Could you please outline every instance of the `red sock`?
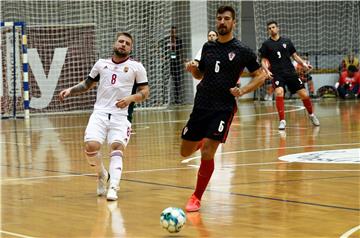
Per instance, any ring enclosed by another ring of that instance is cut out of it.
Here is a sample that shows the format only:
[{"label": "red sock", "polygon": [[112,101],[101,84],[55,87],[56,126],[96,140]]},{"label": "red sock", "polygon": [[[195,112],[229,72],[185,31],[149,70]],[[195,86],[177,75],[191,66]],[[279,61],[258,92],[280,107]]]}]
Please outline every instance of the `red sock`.
[{"label": "red sock", "polygon": [[280,120],[284,120],[285,119],[284,106],[284,98],[282,97],[276,97],[276,107],[278,112],[279,118]]},{"label": "red sock", "polygon": [[301,101],[303,101],[303,105],[304,105],[310,116],[313,112],[313,110],[311,101],[309,97],[303,100]]},{"label": "red sock", "polygon": [[214,159],[208,160],[203,160],[202,158],[198,174],[196,188],[194,194],[200,201],[201,199],[203,194],[206,188],[214,170]]}]

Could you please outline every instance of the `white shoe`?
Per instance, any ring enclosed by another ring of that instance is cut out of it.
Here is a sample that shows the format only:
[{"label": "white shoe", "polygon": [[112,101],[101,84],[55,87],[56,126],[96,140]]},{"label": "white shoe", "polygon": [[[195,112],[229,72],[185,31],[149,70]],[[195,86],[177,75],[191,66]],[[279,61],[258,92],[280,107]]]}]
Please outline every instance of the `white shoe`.
[{"label": "white shoe", "polygon": [[107,193],[107,200],[110,201],[116,201],[118,199],[117,192],[120,189],[116,188],[118,187],[110,186]]},{"label": "white shoe", "polygon": [[310,117],[309,118],[314,126],[320,126],[320,123],[318,119],[315,115],[316,114],[312,114],[308,116]]},{"label": "white shoe", "polygon": [[281,130],[285,130],[286,125],[286,121],[285,120],[281,120],[279,124],[279,125],[278,129]]},{"label": "white shoe", "polygon": [[110,178],[110,174],[105,170],[105,174],[102,174],[104,175],[98,177],[97,191],[97,195],[100,196],[105,196],[106,194],[106,190],[107,184]]}]

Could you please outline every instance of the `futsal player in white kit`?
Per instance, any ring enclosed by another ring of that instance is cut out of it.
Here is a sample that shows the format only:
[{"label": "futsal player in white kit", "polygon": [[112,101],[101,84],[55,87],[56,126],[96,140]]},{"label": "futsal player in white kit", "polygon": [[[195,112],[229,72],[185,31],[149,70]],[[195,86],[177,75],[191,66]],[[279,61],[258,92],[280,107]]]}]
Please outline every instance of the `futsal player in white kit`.
[{"label": "futsal player in white kit", "polygon": [[[94,167],[98,175],[97,195],[102,196],[106,196],[108,201],[114,201],[118,199],[117,192],[119,188],[123,164],[122,160],[124,151],[129,141],[131,132],[131,116],[134,102],[143,102],[149,95],[149,89],[147,75],[145,68],[141,63],[133,60],[129,56],[133,46],[133,38],[129,33],[121,32],[116,34],[116,40],[113,47],[114,53],[111,59],[100,59],[96,62],[87,78],[78,84],[74,86],[61,91],[59,97],[61,102],[67,97],[88,91],[98,83],[97,94],[94,110],[89,120],[84,137],[86,157],[90,166]],[[110,147],[110,157],[109,172],[105,169],[100,152],[100,147],[106,139]]]}]

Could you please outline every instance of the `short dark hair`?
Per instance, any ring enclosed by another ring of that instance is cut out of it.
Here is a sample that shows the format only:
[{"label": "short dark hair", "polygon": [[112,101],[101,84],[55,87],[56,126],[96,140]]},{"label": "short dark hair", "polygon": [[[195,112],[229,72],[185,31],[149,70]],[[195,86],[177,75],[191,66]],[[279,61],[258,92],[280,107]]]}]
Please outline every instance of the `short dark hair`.
[{"label": "short dark hair", "polygon": [[271,20],[267,22],[266,25],[268,26],[272,24],[276,24],[274,25],[278,26],[278,24],[275,20]]},{"label": "short dark hair", "polygon": [[134,41],[134,40],[131,34],[127,32],[118,32],[116,36],[116,41],[119,37],[119,36],[123,35],[131,39],[133,45]]},{"label": "short dark hair", "polygon": [[216,35],[217,36],[218,36],[218,32],[214,30],[209,30],[208,32],[208,36],[210,32],[214,32]]},{"label": "short dark hair", "polygon": [[235,20],[236,16],[234,8],[230,6],[220,6],[217,10],[217,15],[220,14],[221,14],[227,11],[230,11],[233,19]]},{"label": "short dark hair", "polygon": [[347,69],[348,71],[354,73],[358,71],[357,67],[354,65],[349,65]]}]

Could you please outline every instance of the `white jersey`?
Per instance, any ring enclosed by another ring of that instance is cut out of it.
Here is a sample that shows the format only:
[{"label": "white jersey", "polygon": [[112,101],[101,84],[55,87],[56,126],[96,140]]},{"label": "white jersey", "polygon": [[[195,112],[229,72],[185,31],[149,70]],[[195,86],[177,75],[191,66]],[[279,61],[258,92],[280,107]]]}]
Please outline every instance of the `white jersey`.
[{"label": "white jersey", "polygon": [[122,114],[126,116],[128,115],[128,107],[122,108],[115,107],[116,101],[132,94],[133,89],[135,84],[147,84],[148,82],[146,70],[142,64],[129,58],[125,61],[117,64],[113,62],[111,58],[109,59],[99,59],[95,64],[90,72],[89,76],[94,79],[99,75],[99,85],[98,85],[96,101],[94,107],[94,111],[100,111],[105,112],[111,114]]}]

